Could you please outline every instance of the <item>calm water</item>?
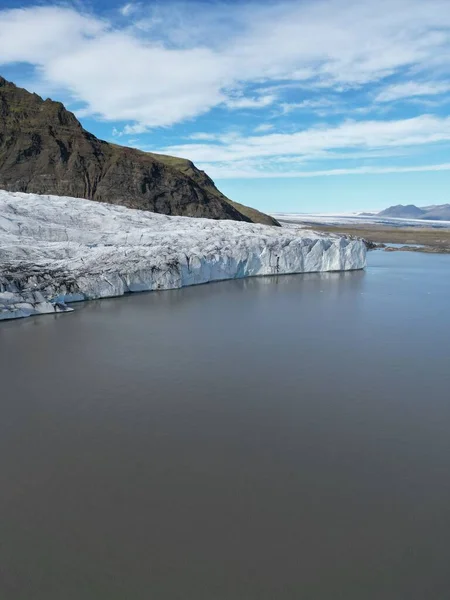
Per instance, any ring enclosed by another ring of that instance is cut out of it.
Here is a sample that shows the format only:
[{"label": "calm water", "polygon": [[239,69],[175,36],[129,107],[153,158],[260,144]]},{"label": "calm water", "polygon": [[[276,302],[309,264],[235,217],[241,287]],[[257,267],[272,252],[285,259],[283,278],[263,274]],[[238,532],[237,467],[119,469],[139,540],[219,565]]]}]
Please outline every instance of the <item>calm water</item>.
[{"label": "calm water", "polygon": [[450,256],[371,252],[367,272],[253,279],[78,305],[74,314],[36,318],[0,324],[0,596],[1,600],[447,600],[450,595]]}]

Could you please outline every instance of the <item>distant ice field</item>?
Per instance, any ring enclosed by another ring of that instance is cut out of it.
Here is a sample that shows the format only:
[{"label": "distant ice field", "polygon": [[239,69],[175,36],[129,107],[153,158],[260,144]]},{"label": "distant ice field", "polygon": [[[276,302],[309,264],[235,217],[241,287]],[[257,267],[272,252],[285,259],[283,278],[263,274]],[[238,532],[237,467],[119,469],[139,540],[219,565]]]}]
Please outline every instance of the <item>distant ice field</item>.
[{"label": "distant ice field", "polygon": [[450,229],[450,221],[391,218],[362,215],[358,213],[271,213],[275,218],[282,222],[311,224],[334,225],[348,224],[357,225],[381,225],[395,227],[410,227]]}]

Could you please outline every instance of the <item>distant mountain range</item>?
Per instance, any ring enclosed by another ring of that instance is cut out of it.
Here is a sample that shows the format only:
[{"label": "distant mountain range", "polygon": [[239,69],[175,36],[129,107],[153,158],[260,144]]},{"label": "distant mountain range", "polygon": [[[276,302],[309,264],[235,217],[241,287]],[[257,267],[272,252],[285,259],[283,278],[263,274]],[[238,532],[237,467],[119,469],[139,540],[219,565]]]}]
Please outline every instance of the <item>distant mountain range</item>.
[{"label": "distant mountain range", "polygon": [[376,214],[376,216],[381,217],[401,218],[408,219],[437,220],[441,220],[450,221],[450,204],[445,204],[441,205],[433,205],[422,207],[418,207],[414,205],[400,205],[392,206]]},{"label": "distant mountain range", "polygon": [[205,172],[198,170],[190,160],[146,152],[109,143],[101,140],[85,130],[75,116],[60,103],[40,97],[14,85],[0,76],[0,188],[9,191],[76,197],[88,199],[171,215],[233,220],[278,225],[275,219],[256,210],[233,202],[220,192]]}]

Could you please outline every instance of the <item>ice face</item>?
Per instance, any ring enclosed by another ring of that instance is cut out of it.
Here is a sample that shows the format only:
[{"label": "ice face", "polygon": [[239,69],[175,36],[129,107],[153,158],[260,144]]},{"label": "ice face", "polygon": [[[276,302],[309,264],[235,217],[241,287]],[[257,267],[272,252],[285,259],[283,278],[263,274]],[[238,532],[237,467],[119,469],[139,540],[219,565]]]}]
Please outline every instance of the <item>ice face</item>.
[{"label": "ice face", "polygon": [[365,266],[366,247],[362,241],[335,236],[326,236],[298,226],[280,228],[240,222],[168,216],[73,198],[0,191],[0,319],[67,310],[66,302],[117,296],[130,292],[169,289],[221,280],[265,275],[361,269]]}]

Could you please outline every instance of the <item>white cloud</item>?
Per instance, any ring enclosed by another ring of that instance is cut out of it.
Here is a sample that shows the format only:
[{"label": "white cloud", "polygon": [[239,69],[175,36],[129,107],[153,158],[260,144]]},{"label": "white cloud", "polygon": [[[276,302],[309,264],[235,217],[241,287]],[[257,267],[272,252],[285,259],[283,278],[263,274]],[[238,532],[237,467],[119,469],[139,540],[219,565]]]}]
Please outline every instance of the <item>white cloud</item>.
[{"label": "white cloud", "polygon": [[227,99],[221,90],[223,77],[227,72],[226,66],[220,67],[221,59],[210,50],[202,48],[185,50],[166,49],[157,44],[141,40],[125,32],[115,31],[99,19],[80,15],[71,9],[57,8],[35,8],[0,12],[0,65],[15,62],[28,62],[36,65],[45,80],[64,88],[76,99],[85,102],[87,106],[77,114],[95,115],[103,119],[131,121],[124,133],[139,133],[152,126],[169,125],[201,114]]},{"label": "white cloud", "polygon": [[421,83],[412,81],[392,85],[387,87],[376,96],[375,101],[378,102],[386,102],[423,96],[432,96],[444,94],[450,91],[450,84],[442,82]]},{"label": "white cloud", "polygon": [[[172,2],[158,3],[152,10],[139,5],[139,20],[124,28],[100,18],[61,6],[34,7],[0,11],[0,64],[23,62],[36,65],[42,86],[65,90],[73,99],[86,103],[84,114],[96,115],[103,120],[128,122],[127,134],[158,126],[167,126],[196,117],[220,105],[235,109],[260,109],[273,104],[276,100],[271,93],[260,95],[247,91],[258,85],[281,85],[299,82],[311,89],[337,91],[378,82],[388,75],[417,76],[431,70],[448,73],[450,68],[450,13],[447,0],[353,0],[294,0],[278,3],[194,3],[176,4]],[[134,15],[136,3],[122,5],[122,13],[129,17]],[[237,98],[228,92],[237,88],[242,89],[242,96]]]},{"label": "white cloud", "polygon": [[138,11],[140,7],[140,5],[135,3],[125,3],[119,10],[119,11],[124,17],[128,17],[132,15]]},{"label": "white cloud", "polygon": [[201,141],[212,141],[217,139],[218,135],[219,134],[203,132],[198,132],[189,136],[190,140]]},{"label": "white cloud", "polygon": [[0,64],[22,62],[37,65],[44,68],[49,64],[59,55],[63,55],[105,32],[107,24],[102,21],[66,8],[46,6],[27,9],[16,9],[0,11]]},{"label": "white cloud", "polygon": [[137,123],[133,125],[126,125],[123,130],[123,131],[118,132],[117,135],[121,136],[126,135],[137,135],[145,133],[149,130],[148,126],[140,123]]},{"label": "white cloud", "polygon": [[252,168],[246,168],[246,165],[223,166],[206,163],[199,165],[199,167],[208,171],[209,175],[216,179],[249,179],[272,178],[280,179],[283,178],[304,178],[327,177],[350,175],[360,175],[423,172],[427,172],[450,171],[450,163],[446,163],[429,165],[407,166],[389,166],[385,167],[371,166],[367,166],[352,168],[330,169],[317,170],[289,171],[278,172]]},{"label": "white cloud", "polygon": [[[128,133],[143,131],[147,127],[171,124],[200,115],[226,99],[220,88],[220,77],[215,71],[217,64],[209,49],[194,49],[185,51],[173,50],[169,51],[156,46],[146,46],[124,34],[114,32],[76,48],[73,52],[56,57],[46,68],[47,76],[64,84],[75,95],[87,102],[92,113],[111,120],[136,121],[138,125],[127,129]],[[193,65],[187,70],[186,63]]]},{"label": "white cloud", "polygon": [[233,109],[260,108],[268,107],[274,103],[277,98],[273,95],[268,95],[255,98],[246,97],[234,98],[228,99],[225,104],[228,108]]},{"label": "white cloud", "polygon": [[196,162],[230,162],[251,159],[293,155],[299,157],[313,157],[330,150],[363,149],[367,150],[397,147],[423,146],[427,144],[450,141],[450,117],[440,118],[429,115],[424,115],[409,119],[384,121],[348,121],[333,127],[314,127],[293,133],[274,133],[249,137],[219,138],[222,144],[188,144],[173,146],[163,149],[166,153],[184,156]]},{"label": "white cloud", "polygon": [[255,133],[266,133],[274,129],[274,125],[269,123],[263,123],[256,127],[254,130]]},{"label": "white cloud", "polygon": [[326,98],[319,98],[315,99],[310,99],[299,102],[291,103],[281,103],[280,106],[281,112],[286,115],[294,111],[299,110],[303,110],[314,111],[318,109],[328,108],[332,107],[336,105],[336,101]]}]

